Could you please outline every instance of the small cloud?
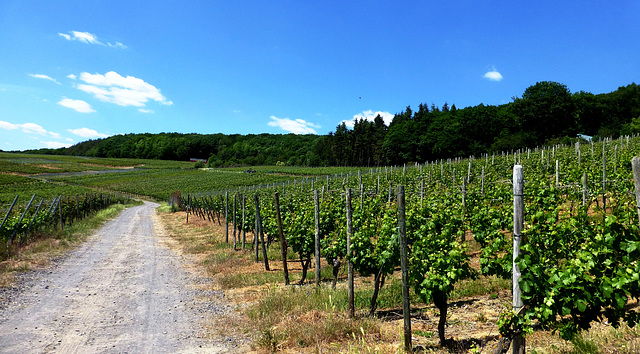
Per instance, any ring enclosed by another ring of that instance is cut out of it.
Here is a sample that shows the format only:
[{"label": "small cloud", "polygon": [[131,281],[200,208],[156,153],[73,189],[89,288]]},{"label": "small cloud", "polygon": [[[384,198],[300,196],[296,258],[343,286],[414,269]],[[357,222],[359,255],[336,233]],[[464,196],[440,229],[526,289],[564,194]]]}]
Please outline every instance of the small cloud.
[{"label": "small cloud", "polygon": [[61,137],[62,136],[58,133],[52,132],[48,132],[49,135],[55,138],[60,139]]},{"label": "small cloud", "polygon": [[355,121],[361,119],[373,122],[378,115],[380,115],[386,126],[390,125],[390,124],[393,119],[394,115],[388,112],[384,111],[378,111],[374,112],[371,110],[367,110],[354,115],[352,120],[344,120],[340,123],[344,122],[347,127],[352,128],[355,126]]},{"label": "small cloud", "polygon": [[77,100],[66,98],[65,98],[58,102],[59,105],[76,110],[77,112],[84,113],[91,113],[96,112],[91,106],[91,105],[86,102],[81,100]]},{"label": "small cloud", "polygon": [[47,148],[55,149],[62,148],[66,148],[72,146],[72,144],[70,143],[65,143],[53,141],[39,141]]},{"label": "small cloud", "polygon": [[19,125],[22,131],[26,133],[33,133],[42,135],[46,135],[47,131],[41,126],[37,124],[33,123],[25,123]]},{"label": "small cloud", "polygon": [[94,97],[104,102],[114,103],[121,106],[127,106],[144,107],[149,100],[153,100],[163,105],[173,105],[172,101],[168,100],[161,94],[159,89],[141,79],[131,76],[124,77],[114,71],[110,71],[105,74],[90,74],[86,72],[81,73],[79,79],[85,83],[77,86],[77,88],[83,91],[94,95]]},{"label": "small cloud", "polygon": [[108,42],[106,44],[101,42],[96,35],[88,32],[70,31],[69,34],[62,33],[58,33],[58,35],[69,41],[79,41],[88,44],[106,45],[110,47],[115,48],[125,49],[128,47],[120,42],[115,42],[115,44]]},{"label": "small cloud", "polygon": [[154,113],[154,111],[149,109],[143,109],[142,108],[138,109],[139,112],[147,114]]},{"label": "small cloud", "polygon": [[15,130],[20,128],[21,127],[17,124],[10,123],[5,121],[0,121],[0,129],[11,130]]},{"label": "small cloud", "polygon": [[482,77],[488,80],[493,81],[500,81],[504,78],[503,77],[495,68],[492,68],[492,69],[483,75]]},{"label": "small cloud", "polygon": [[53,78],[50,77],[50,76],[42,74],[30,74],[28,75],[34,78],[48,80],[53,82],[59,85],[60,85],[60,82],[59,82]]},{"label": "small cloud", "polygon": [[105,138],[109,136],[110,135],[100,133],[95,130],[84,127],[83,128],[75,129],[68,129],[68,131],[75,135],[77,135],[84,138]]},{"label": "small cloud", "polygon": [[288,132],[296,134],[318,134],[314,128],[320,128],[320,126],[306,121],[301,119],[297,119],[293,120],[288,118],[278,118],[274,116],[270,116],[271,122],[267,122],[269,126],[278,127]]},{"label": "small cloud", "polygon": [[235,114],[239,114],[243,112],[242,111],[238,109],[235,109],[231,111]]},{"label": "small cloud", "polygon": [[120,42],[116,42],[115,44],[109,43],[108,44],[109,47],[116,48],[125,49],[128,47]]},{"label": "small cloud", "polygon": [[57,133],[48,132],[41,126],[35,123],[30,123],[16,124],[4,121],[0,121],[0,129],[11,130],[17,130],[19,129],[26,133],[33,134],[45,135],[49,134],[55,137]]},{"label": "small cloud", "polygon": [[97,36],[88,32],[72,31],[71,30],[71,34],[59,33],[57,34],[67,40],[74,40],[82,42],[88,44],[102,44],[97,38]]},{"label": "small cloud", "polygon": [[72,74],[68,74],[70,75],[67,75],[67,79],[68,78],[72,80],[76,80],[77,76],[76,78],[76,75]]}]

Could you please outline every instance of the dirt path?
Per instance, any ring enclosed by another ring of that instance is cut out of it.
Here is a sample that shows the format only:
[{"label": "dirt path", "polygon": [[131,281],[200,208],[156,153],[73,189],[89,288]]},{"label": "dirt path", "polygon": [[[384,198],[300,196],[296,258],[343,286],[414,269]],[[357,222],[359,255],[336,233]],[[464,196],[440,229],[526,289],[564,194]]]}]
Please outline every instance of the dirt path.
[{"label": "dirt path", "polygon": [[232,339],[211,340],[202,337],[200,324],[208,316],[231,311],[228,305],[216,305],[202,300],[203,291],[194,286],[199,280],[182,268],[183,259],[163,245],[158,234],[154,202],[146,204],[124,210],[121,215],[105,224],[94,237],[49,269],[26,274],[17,288],[0,292],[0,352],[7,353],[77,352],[136,353],[191,352],[230,352],[240,350],[233,347]]}]

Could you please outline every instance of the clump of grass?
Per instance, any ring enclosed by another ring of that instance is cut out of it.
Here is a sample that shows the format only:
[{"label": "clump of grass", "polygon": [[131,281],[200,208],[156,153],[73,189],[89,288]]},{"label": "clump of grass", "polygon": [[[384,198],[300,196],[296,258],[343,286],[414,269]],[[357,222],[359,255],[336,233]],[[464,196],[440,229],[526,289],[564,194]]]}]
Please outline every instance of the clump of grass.
[{"label": "clump of grass", "polygon": [[582,335],[578,335],[572,340],[573,348],[569,353],[576,354],[596,354],[600,353],[598,345],[589,339],[585,339]]},{"label": "clump of grass", "polygon": [[[325,347],[332,343],[348,343],[352,340],[359,344],[363,338],[379,340],[386,336],[381,334],[380,323],[376,319],[365,317],[351,319],[346,316],[346,293],[344,289],[333,290],[328,288],[296,287],[279,288],[271,287],[263,298],[247,310],[247,315],[260,335],[254,344],[260,348],[269,350],[291,348]],[[391,341],[396,338],[384,338]]]},{"label": "clump of grass", "polygon": [[276,283],[284,279],[283,272],[268,272],[260,271],[262,272],[244,273],[239,273],[229,272],[227,273],[221,272],[217,280],[218,284],[222,290],[241,288],[252,286],[258,286],[267,284]]},{"label": "clump of grass", "polygon": [[506,290],[511,289],[511,283],[510,279],[504,279],[494,276],[490,276],[488,277],[480,277],[477,279],[466,279],[456,284],[455,288],[450,297],[450,299],[457,299],[461,298],[481,295],[494,294],[502,290]]},{"label": "clump of grass", "polygon": [[617,353],[628,354],[640,352],[640,325],[630,327],[625,324],[621,324],[618,328],[614,328],[608,325],[598,324],[593,326],[590,330],[582,332],[571,340],[571,348],[559,351],[560,353],[573,354],[610,353]]}]

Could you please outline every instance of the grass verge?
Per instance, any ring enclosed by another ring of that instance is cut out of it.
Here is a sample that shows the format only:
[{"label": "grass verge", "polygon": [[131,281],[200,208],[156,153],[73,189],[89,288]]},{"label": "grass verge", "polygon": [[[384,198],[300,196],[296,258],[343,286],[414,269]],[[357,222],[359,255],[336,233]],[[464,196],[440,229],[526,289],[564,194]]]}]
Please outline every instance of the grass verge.
[{"label": "grass verge", "polygon": [[[306,285],[285,286],[278,244],[274,244],[268,253],[270,270],[265,272],[260,250],[259,262],[254,262],[254,253],[250,248],[253,235],[247,234],[247,250],[233,250],[231,234],[228,243],[224,242],[224,227],[191,217],[186,225],[184,213],[165,213],[160,216],[172,238],[178,241],[181,251],[194,257],[200,270],[210,278],[215,289],[224,291],[224,299],[237,307],[236,318],[220,317],[211,321],[211,332],[227,336],[231,333],[243,335],[251,338],[253,350],[257,352],[302,352],[395,353],[402,352],[402,290],[398,272],[387,279],[379,294],[377,316],[367,316],[373,289],[372,277],[356,277],[355,296],[356,317],[351,319],[347,315],[346,271],[340,270],[337,288],[331,289],[332,269],[323,262],[321,288],[313,286],[314,269],[309,269]],[[440,353],[492,352],[498,333],[496,322],[501,312],[511,309],[510,281],[491,276],[459,282],[449,300],[449,312],[447,318],[447,338],[452,338],[454,345],[448,348],[439,347],[437,327],[440,312],[431,304],[421,303],[416,295],[411,293],[413,344],[425,352]],[[614,329],[605,324],[594,324],[593,328],[572,342],[563,341],[551,332],[538,331],[527,337],[527,352],[538,353],[594,353],[610,352],[631,353],[638,352],[639,327]],[[301,265],[289,254],[290,283],[295,284],[301,277]]]}]

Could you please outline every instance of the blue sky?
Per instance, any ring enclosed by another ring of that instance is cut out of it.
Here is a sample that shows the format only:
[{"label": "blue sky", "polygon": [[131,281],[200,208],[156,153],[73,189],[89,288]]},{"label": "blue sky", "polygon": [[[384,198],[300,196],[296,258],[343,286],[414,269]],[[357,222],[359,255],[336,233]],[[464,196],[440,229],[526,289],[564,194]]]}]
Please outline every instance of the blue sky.
[{"label": "blue sky", "polygon": [[0,4],[0,148],[5,151],[67,146],[89,139],[129,133],[160,132],[247,134],[268,133],[303,133],[328,134],[342,121],[379,113],[388,119],[409,105],[415,109],[419,103],[464,106],[505,104],[538,81],[558,81],[574,92],[607,93],[640,79],[640,2],[636,1],[300,1],[57,1],[3,0]]}]

